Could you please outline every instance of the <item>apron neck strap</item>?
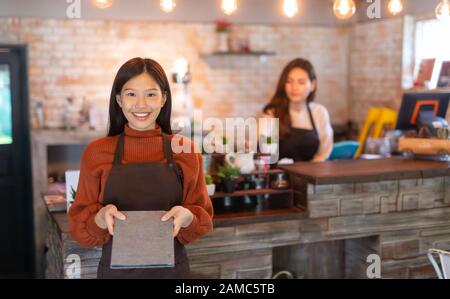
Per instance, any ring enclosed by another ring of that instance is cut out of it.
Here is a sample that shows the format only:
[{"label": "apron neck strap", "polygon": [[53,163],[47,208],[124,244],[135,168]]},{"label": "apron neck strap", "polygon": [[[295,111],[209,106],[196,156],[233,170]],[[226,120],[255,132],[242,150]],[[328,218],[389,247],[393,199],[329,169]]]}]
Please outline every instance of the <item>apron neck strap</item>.
[{"label": "apron neck strap", "polygon": [[114,165],[119,165],[121,164],[121,160],[123,156],[124,146],[124,133],[119,134],[119,138],[116,147],[114,161]]},{"label": "apron neck strap", "polygon": [[[163,144],[163,148],[165,157],[169,166],[173,165],[173,154],[171,148],[171,143],[169,138],[167,134],[163,133],[162,132]],[[116,147],[113,165],[120,165],[123,156],[124,148],[124,133],[120,133],[118,141]]]},{"label": "apron neck strap", "polygon": [[309,105],[309,103],[307,103],[307,109],[311,123],[313,127],[313,129],[316,133],[317,131],[314,119],[312,113],[311,109]]},{"label": "apron neck strap", "polygon": [[165,133],[163,131],[162,135],[163,139],[163,146],[165,157],[169,166],[172,166],[173,164],[173,153],[171,149],[171,142],[169,136]]}]

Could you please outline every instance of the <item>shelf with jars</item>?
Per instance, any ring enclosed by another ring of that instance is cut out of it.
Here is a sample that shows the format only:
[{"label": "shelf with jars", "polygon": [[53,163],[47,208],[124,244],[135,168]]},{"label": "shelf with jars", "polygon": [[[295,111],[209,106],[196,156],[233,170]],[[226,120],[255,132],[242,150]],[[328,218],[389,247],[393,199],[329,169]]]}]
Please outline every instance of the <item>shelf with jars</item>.
[{"label": "shelf with jars", "polygon": [[294,193],[290,185],[289,178],[286,172],[278,168],[274,165],[269,165],[267,157],[259,154],[239,154],[233,153],[228,155],[222,154],[204,155],[206,176],[208,186],[215,185],[214,191],[209,193],[214,207],[216,220],[225,221],[232,218],[241,220],[272,217],[276,215],[287,215],[291,214],[295,215],[306,210],[294,201]]}]

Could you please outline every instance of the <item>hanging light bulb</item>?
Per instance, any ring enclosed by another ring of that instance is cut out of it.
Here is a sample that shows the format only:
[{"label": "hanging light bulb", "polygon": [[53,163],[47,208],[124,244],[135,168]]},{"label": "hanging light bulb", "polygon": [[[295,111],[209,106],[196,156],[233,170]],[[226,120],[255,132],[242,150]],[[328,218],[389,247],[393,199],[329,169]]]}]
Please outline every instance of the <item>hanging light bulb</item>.
[{"label": "hanging light bulb", "polygon": [[435,11],[437,19],[441,20],[442,21],[450,21],[450,4],[448,0],[442,0],[442,2],[438,4]]},{"label": "hanging light bulb", "polygon": [[403,4],[402,0],[390,0],[388,4],[388,9],[391,14],[396,15],[403,11]]},{"label": "hanging light bulb", "polygon": [[283,11],[286,16],[290,18],[294,17],[299,11],[299,7],[297,1],[298,0],[284,0],[283,3]]},{"label": "hanging light bulb", "polygon": [[169,13],[173,11],[176,6],[175,0],[161,0],[160,3],[161,10],[167,13]]},{"label": "hanging light bulb", "polygon": [[352,0],[335,0],[333,7],[334,13],[337,18],[343,20],[351,18],[354,14],[356,10],[355,2]]},{"label": "hanging light bulb", "polygon": [[237,0],[222,0],[221,4],[221,8],[223,12],[227,15],[231,15],[233,13],[237,10]]},{"label": "hanging light bulb", "polygon": [[113,0],[91,0],[91,1],[97,8],[104,9],[108,8],[113,5]]}]

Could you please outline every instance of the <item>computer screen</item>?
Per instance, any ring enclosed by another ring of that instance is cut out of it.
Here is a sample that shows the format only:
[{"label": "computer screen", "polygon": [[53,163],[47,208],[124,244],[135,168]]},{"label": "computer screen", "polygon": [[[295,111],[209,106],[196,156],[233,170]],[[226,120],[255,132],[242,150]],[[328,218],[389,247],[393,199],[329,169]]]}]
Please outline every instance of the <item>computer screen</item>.
[{"label": "computer screen", "polygon": [[421,111],[432,111],[434,115],[445,119],[450,99],[450,92],[417,92],[413,93],[404,93],[397,121],[397,126],[395,127],[399,130],[408,130],[417,129],[417,120]]}]

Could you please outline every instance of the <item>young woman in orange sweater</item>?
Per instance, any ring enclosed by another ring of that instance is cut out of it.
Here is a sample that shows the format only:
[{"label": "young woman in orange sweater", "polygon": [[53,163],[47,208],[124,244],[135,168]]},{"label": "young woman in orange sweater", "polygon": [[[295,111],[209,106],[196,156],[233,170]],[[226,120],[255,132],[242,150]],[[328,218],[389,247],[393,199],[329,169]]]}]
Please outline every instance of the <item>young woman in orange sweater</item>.
[{"label": "young woman in orange sweater", "polygon": [[[98,269],[98,278],[187,278],[189,273],[189,266],[184,244],[194,241],[212,230],[213,207],[207,193],[202,166],[202,157],[190,140],[183,137],[179,143],[184,148],[191,148],[190,152],[173,153],[171,145],[173,136],[170,125],[171,105],[171,94],[168,81],[163,68],[155,61],[150,59],[134,58],[125,63],[119,70],[114,81],[110,99],[108,136],[90,143],[83,154],[80,167],[80,177],[75,200],[68,213],[71,237],[84,247],[104,246]],[[155,269],[110,269],[112,240],[115,218],[124,220],[125,216],[120,212],[132,210],[163,210],[168,211],[160,221],[166,221],[172,217],[174,222],[173,234],[175,238],[175,267]]]}]

